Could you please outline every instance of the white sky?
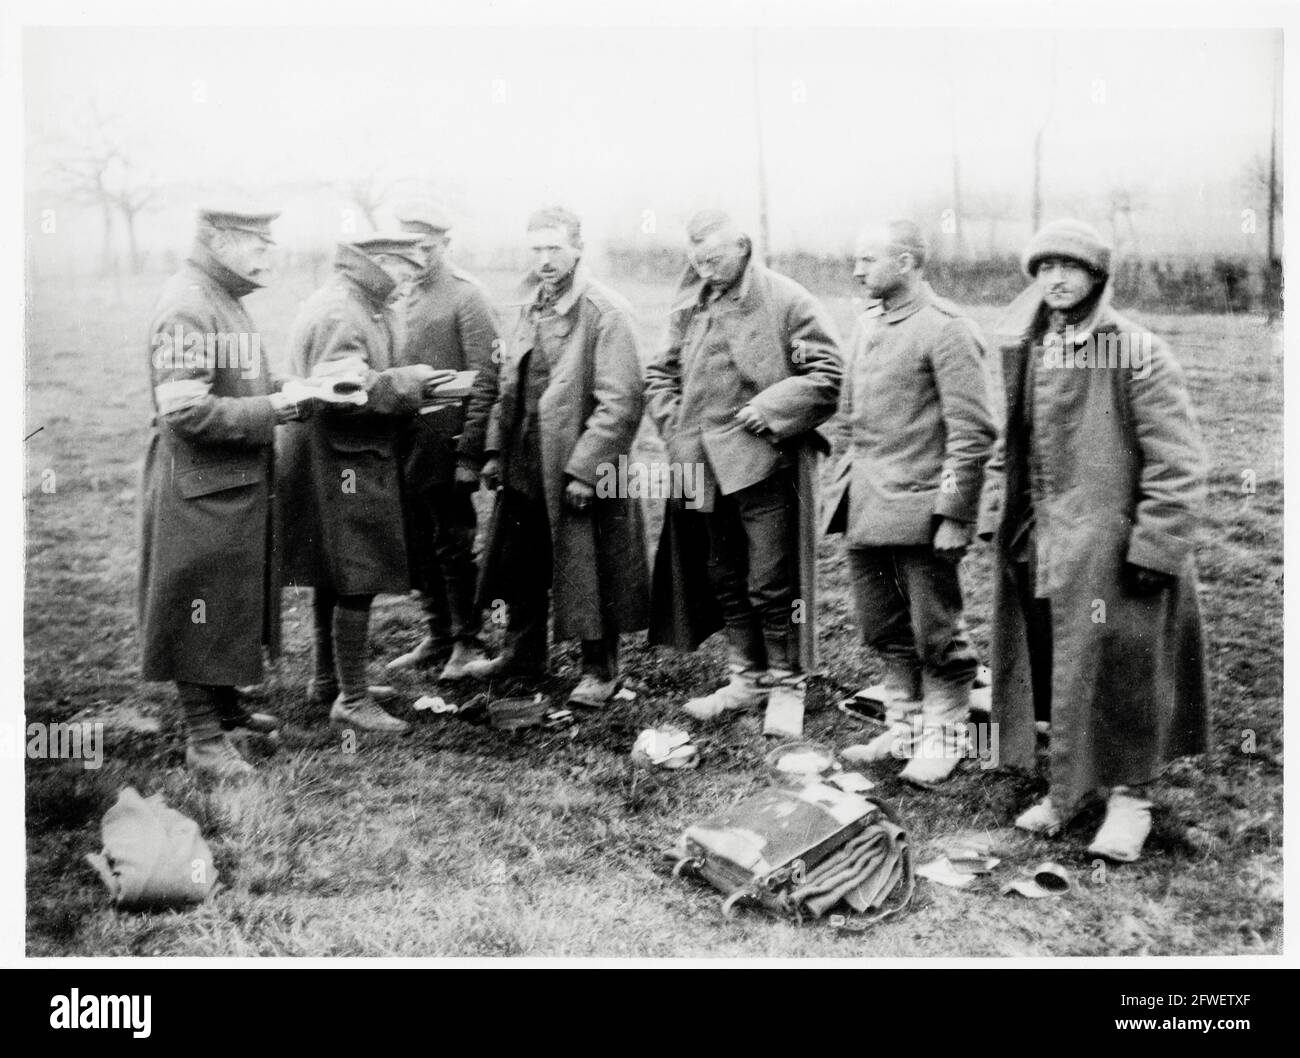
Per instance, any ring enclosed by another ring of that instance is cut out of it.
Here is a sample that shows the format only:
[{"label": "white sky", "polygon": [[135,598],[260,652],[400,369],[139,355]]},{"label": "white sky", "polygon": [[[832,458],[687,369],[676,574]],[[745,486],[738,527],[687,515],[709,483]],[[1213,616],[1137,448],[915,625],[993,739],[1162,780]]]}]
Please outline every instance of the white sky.
[{"label": "white sky", "polygon": [[[336,179],[372,166],[386,176],[416,175],[435,180],[469,229],[488,241],[509,238],[532,207],[555,200],[570,204],[598,228],[632,236],[651,209],[664,229],[700,205],[722,204],[747,217],[755,213],[754,33],[748,29],[290,28],[206,29],[202,28],[27,29],[24,39],[24,89],[29,142],[67,127],[89,100],[123,119],[142,162],[165,184],[232,183],[283,196],[285,182]],[[758,30],[759,80],[774,244],[840,249],[867,214],[936,208],[949,196],[953,137],[960,153],[964,194],[998,190],[1013,196],[1016,220],[1028,215],[1032,139],[1056,87],[1044,151],[1047,203],[1125,186],[1148,214],[1143,222],[1172,239],[1235,222],[1246,196],[1241,175],[1250,158],[1267,150],[1271,116],[1274,34],[1263,30],[1036,30],[839,29],[811,28]],[[303,210],[281,222],[290,241],[332,238],[331,219]]]}]

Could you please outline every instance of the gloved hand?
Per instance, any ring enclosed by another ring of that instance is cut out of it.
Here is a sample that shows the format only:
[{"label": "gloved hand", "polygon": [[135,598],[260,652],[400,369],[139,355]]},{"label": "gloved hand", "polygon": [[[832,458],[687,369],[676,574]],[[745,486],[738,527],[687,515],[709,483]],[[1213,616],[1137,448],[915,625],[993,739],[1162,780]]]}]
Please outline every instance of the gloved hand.
[{"label": "gloved hand", "polygon": [[1145,567],[1129,562],[1125,562],[1122,573],[1123,584],[1130,595],[1145,596],[1153,595],[1172,586],[1177,578],[1170,574]]},{"label": "gloved hand", "polygon": [[486,460],[479,475],[483,485],[488,489],[494,491],[501,487],[501,467],[500,460],[494,456]]}]

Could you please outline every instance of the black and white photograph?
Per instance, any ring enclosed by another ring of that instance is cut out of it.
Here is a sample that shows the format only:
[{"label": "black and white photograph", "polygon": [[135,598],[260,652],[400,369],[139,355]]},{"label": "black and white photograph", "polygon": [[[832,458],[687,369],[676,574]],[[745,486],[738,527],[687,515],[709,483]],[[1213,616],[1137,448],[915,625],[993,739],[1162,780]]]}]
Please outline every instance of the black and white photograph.
[{"label": "black and white photograph", "polygon": [[[1285,963],[1283,829],[1284,182],[1291,15],[1286,5],[730,4],[597,6],[113,5],[20,5],[4,16],[9,240],[11,482],[5,569],[6,964],[400,965],[409,960],[491,965],[1144,965],[1211,958],[1218,967]],[[1157,1009],[1135,992],[1124,1014],[1191,1031],[1249,1030],[1250,1010]],[[42,1014],[53,1028],[136,1028],[139,1014],[74,995]]]}]

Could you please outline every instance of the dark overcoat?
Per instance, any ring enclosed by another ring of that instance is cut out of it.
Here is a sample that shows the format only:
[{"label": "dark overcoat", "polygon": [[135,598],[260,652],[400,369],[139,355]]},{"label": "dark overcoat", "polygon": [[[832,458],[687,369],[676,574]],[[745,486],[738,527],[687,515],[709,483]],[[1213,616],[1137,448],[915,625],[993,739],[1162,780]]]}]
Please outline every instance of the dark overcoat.
[{"label": "dark overcoat", "polygon": [[281,432],[279,500],[283,576],[285,584],[330,588],[341,594],[401,593],[410,589],[396,437],[400,424],[418,415],[423,384],[430,371],[422,365],[399,367],[393,365],[393,320],[385,303],[395,284],[373,259],[352,246],[340,244],[332,277],[303,304],[290,335],[290,364],[295,375],[308,376],[323,363],[359,357],[369,368],[365,406],[326,408],[306,421],[287,424]]},{"label": "dark overcoat", "polygon": [[[642,515],[637,497],[605,494],[600,480],[618,469],[620,456],[628,457],[642,417],[644,381],[632,325],[633,311],[623,297],[591,278],[579,264],[570,290],[553,306],[560,321],[554,327],[563,344],[538,405],[543,483],[551,536],[553,563],[552,592],[555,638],[591,640],[648,627],[648,579]],[[486,450],[507,459],[511,430],[517,427],[523,382],[521,365],[537,343],[528,308],[536,294],[530,287],[506,349],[500,373],[500,391],[488,424]],[[503,518],[494,517],[485,548],[479,594],[480,605],[511,596]],[[563,499],[569,477],[598,488],[589,509],[575,512]]]},{"label": "dark overcoat", "polygon": [[271,496],[276,415],[269,396],[279,385],[268,372],[266,351],[240,299],[257,287],[226,268],[201,244],[182,268],[166,282],[155,305],[150,326],[150,365],[154,414],[142,479],[138,616],[144,679],[232,686],[258,683],[262,677],[263,645],[276,651],[279,631],[278,593],[270,589]]}]

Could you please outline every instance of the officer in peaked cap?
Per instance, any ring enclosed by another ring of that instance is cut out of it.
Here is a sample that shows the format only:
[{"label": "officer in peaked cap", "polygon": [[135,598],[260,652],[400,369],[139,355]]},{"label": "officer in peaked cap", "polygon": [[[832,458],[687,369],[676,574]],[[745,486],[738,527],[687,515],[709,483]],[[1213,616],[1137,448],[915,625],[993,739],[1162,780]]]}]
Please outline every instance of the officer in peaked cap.
[{"label": "officer in peaked cap", "polygon": [[499,335],[497,316],[481,284],[448,260],[450,217],[436,203],[407,202],[394,211],[402,228],[421,243],[425,256],[423,268],[396,306],[403,337],[397,362],[476,372],[473,388],[461,406],[445,407],[404,423],[399,436],[399,457],[404,477],[404,503],[412,582],[420,592],[427,632],[415,647],[389,664],[392,671],[442,665],[441,679],[454,680],[465,676],[465,664],[485,659],[478,636],[482,625],[474,600],[477,573],[472,550],[477,528],[472,495],[477,486],[488,417],[497,394],[497,364],[493,354]]},{"label": "officer in peaked cap", "polygon": [[213,205],[198,209],[196,240],[186,263],[164,285],[152,313],[149,359],[154,410],[143,481],[138,599],[143,678],[175,683],[187,735],[186,764],[193,773],[217,781],[243,778],[252,770],[237,748],[248,732],[267,733],[279,725],[274,716],[247,712],[237,688],[262,680],[264,646],[275,654],[279,639],[278,592],[268,590],[271,543],[272,447],[277,425],[304,417],[321,399],[297,381],[276,379],[241,298],[263,285],[268,272],[265,259],[276,211]]}]

